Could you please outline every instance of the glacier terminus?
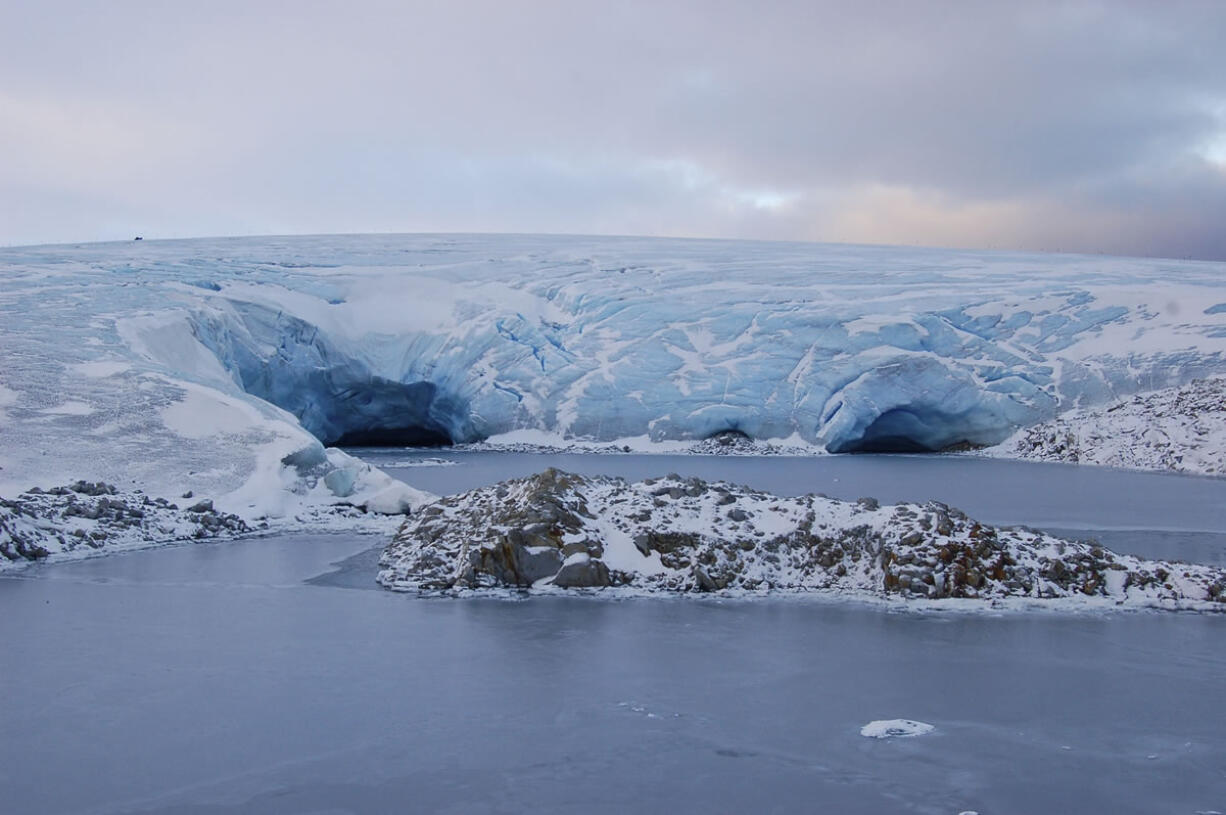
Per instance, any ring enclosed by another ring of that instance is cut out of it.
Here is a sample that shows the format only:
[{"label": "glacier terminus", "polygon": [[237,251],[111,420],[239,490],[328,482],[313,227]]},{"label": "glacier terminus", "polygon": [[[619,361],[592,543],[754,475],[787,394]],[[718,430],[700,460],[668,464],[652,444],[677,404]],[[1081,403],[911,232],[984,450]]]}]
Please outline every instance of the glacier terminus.
[{"label": "glacier terminus", "polygon": [[218,497],[219,508],[246,516],[293,511],[292,494],[356,495],[391,510],[414,502],[332,445],[435,445],[535,434],[561,440],[699,440],[727,431],[834,452],[939,450],[999,443],[1019,428],[1134,394],[1226,372],[1226,276],[1222,264],[1087,256],[704,240],[516,235],[373,235],[172,240],[3,249],[0,338],[0,486],[10,492],[82,478],[106,480],[168,496],[190,490]]}]

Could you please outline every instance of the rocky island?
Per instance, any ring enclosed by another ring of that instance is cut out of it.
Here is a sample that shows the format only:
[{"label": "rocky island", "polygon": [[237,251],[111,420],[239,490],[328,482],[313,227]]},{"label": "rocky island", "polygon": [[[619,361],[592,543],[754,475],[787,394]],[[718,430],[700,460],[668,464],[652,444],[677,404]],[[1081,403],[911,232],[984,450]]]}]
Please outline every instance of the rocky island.
[{"label": "rocky island", "polygon": [[539,474],[440,499],[405,521],[382,556],[379,583],[392,590],[450,591],[509,587],[538,591],[617,588],[634,592],[813,592],[854,597],[937,601],[955,598],[986,600],[1064,600],[1093,605],[1156,606],[1226,610],[1226,571],[1209,566],[1149,560],[1111,552],[1094,543],[1069,541],[1023,527],[998,528],[977,522],[956,509],[937,502],[883,506],[870,497],[849,503],[814,494],[791,499],[725,483],[673,476],[630,483],[617,478],[587,477],[549,469]]}]

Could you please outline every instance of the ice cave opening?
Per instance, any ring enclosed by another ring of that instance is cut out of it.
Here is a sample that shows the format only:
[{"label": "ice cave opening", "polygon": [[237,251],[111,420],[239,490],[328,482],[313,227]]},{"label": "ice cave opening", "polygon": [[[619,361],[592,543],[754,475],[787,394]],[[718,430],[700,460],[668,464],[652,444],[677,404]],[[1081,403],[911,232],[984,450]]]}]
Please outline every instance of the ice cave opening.
[{"label": "ice cave opening", "polygon": [[429,427],[409,426],[386,428],[382,427],[351,431],[333,440],[323,440],[328,446],[348,447],[440,447],[451,446],[454,442],[446,433]]},{"label": "ice cave opening", "polygon": [[467,410],[455,400],[443,394],[435,384],[428,382],[401,382],[373,375],[357,366],[341,365],[335,367],[314,369],[304,372],[284,365],[241,370],[241,381],[245,390],[294,414],[305,429],[327,446],[358,447],[441,447],[465,440]]},{"label": "ice cave opening", "polygon": [[702,438],[705,440],[714,440],[724,444],[745,443],[754,441],[748,433],[734,427],[720,430],[710,433]]},{"label": "ice cave opening", "polygon": [[295,382],[284,382],[282,387],[259,393],[262,388],[255,388],[257,394],[294,413],[305,428],[328,446],[372,446],[427,447],[449,446],[458,440],[453,435],[460,417],[458,407],[430,382],[399,382],[370,375],[356,377],[344,370],[318,370]]},{"label": "ice cave opening", "polygon": [[327,446],[445,446],[474,439],[468,403],[445,388],[407,373],[403,379],[377,374],[366,357],[340,347],[317,327],[283,313],[253,304],[234,304],[232,315],[199,315],[192,325],[193,335],[211,351],[246,392],[292,413],[306,430]]},{"label": "ice cave opening", "polygon": [[891,409],[881,414],[866,427],[860,437],[829,445],[830,452],[838,453],[933,453],[977,445],[969,436],[964,418],[928,408],[919,409],[908,407]]}]

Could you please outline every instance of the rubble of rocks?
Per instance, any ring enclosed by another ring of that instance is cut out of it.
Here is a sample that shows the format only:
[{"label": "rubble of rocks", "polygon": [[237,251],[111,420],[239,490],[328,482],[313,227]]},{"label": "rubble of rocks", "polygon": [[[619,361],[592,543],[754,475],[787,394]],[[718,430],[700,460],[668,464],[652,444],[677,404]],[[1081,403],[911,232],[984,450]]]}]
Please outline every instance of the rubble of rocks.
[{"label": "rubble of rocks", "polygon": [[724,431],[694,443],[685,451],[690,454],[701,455],[736,456],[793,455],[815,455],[815,448],[791,445],[784,442],[756,440],[738,431]]}]

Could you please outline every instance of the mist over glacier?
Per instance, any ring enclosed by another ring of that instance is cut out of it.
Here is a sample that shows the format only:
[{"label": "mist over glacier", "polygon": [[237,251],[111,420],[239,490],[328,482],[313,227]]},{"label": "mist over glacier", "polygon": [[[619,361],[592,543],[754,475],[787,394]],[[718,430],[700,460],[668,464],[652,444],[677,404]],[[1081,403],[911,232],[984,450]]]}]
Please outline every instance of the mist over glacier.
[{"label": "mist over glacier", "polygon": [[[383,235],[205,239],[0,249],[5,286],[0,294],[0,485],[10,490],[66,478],[113,478],[167,491],[188,487],[232,496],[231,510],[268,510],[255,495],[288,484],[285,468],[324,465],[322,445],[464,443],[527,429],[570,439],[701,439],[730,429],[758,439],[792,439],[836,452],[944,449],[955,444],[994,444],[1014,430],[1066,410],[1226,371],[1226,281],[1223,264],[1100,257],[758,242],[561,236]],[[349,475],[331,481],[353,490]]]}]

